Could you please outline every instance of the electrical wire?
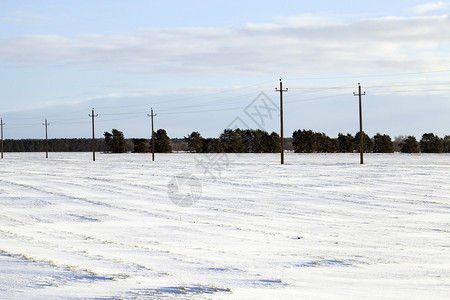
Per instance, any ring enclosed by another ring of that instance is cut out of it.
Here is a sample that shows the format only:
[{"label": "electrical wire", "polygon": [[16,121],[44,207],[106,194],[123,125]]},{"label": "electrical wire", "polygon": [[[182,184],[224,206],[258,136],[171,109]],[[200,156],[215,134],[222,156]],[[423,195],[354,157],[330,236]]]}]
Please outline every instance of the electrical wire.
[{"label": "electrical wire", "polygon": [[[255,92],[239,93],[237,92],[254,87],[262,87],[267,84],[274,82],[270,81],[249,86],[228,89],[210,93],[181,97],[173,96],[169,98],[159,99],[144,104],[97,106],[96,111],[100,117],[106,116],[95,121],[101,123],[147,117],[147,112],[132,108],[150,107],[156,104],[161,104],[156,112],[161,115],[173,115],[196,114],[244,109],[252,99],[255,99]],[[427,78],[417,79],[413,82],[407,79],[387,84],[374,81],[365,83],[364,88],[369,95],[404,94],[413,93],[417,94],[445,92],[450,90],[444,87],[450,85],[449,80],[444,80],[429,82]],[[285,103],[301,103],[328,100],[352,95],[356,85],[345,84],[339,85],[301,86],[296,85],[288,87],[290,93],[286,95]],[[355,76],[317,77],[302,78],[310,80],[368,78],[446,73],[450,70],[398,73]],[[68,125],[89,124],[90,120],[84,115],[85,111],[80,109],[75,111],[69,111],[66,115],[75,117],[69,118],[56,117],[53,121],[51,114],[49,120],[51,124]],[[14,120],[28,120],[30,123],[8,123],[5,128],[12,129],[22,129],[34,127],[42,123],[35,118],[31,117],[14,116]],[[275,93],[274,89],[263,88],[266,94]],[[113,111],[122,108],[132,109],[128,111],[118,112]],[[302,79],[289,78],[288,82]],[[334,91],[341,91],[336,95]],[[344,89],[349,91],[343,93]]]}]

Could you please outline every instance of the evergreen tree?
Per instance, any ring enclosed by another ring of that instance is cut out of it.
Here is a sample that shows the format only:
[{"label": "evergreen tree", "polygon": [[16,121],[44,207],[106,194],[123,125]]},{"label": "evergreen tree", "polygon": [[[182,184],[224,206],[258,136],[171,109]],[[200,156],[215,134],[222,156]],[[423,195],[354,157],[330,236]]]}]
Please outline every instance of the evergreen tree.
[{"label": "evergreen tree", "polygon": [[267,148],[267,152],[270,153],[281,153],[281,143],[280,141],[281,139],[278,133],[274,132],[272,132],[267,138],[266,142]]},{"label": "evergreen tree", "polygon": [[245,145],[245,152],[250,153],[264,153],[271,152],[269,149],[270,140],[270,136],[267,132],[260,129],[255,130],[250,129],[242,131],[242,138]]},{"label": "evergreen tree", "polygon": [[[54,152],[87,152],[92,151],[92,139],[48,139],[49,151]],[[45,140],[15,140],[9,139],[4,141],[4,152],[41,152],[45,151]],[[105,143],[104,139],[96,139],[96,151],[102,151],[105,147]]]},{"label": "evergreen tree", "polygon": [[205,153],[219,153],[224,152],[224,148],[222,144],[218,138],[207,138],[202,140],[204,141],[202,142],[203,146],[202,152]]},{"label": "evergreen tree", "polygon": [[155,152],[160,153],[170,153],[172,152],[172,148],[171,144],[170,139],[164,129],[158,129],[155,135]]},{"label": "evergreen tree", "polygon": [[393,153],[394,151],[394,146],[392,141],[389,135],[382,135],[378,133],[374,136],[374,143],[373,152],[376,153]]},{"label": "evergreen tree", "polygon": [[106,144],[109,150],[113,153],[125,153],[126,151],[126,145],[124,137],[123,132],[120,131],[116,129],[112,129],[112,133],[106,132],[104,134]]},{"label": "evergreen tree", "polygon": [[335,138],[331,138],[327,136],[324,134],[322,134],[323,143],[322,148],[322,152],[329,153],[335,153],[339,152],[339,143],[337,139]]},{"label": "evergreen tree", "polygon": [[203,152],[203,139],[200,134],[199,132],[192,132],[190,135],[184,138],[188,145],[188,151],[191,152],[199,153]]},{"label": "evergreen tree", "polygon": [[443,140],[443,152],[448,153],[450,153],[450,135],[446,135]]},{"label": "evergreen tree", "polygon": [[403,153],[418,153],[420,152],[420,148],[419,144],[414,136],[408,136],[405,140],[400,143],[399,145],[401,148],[400,152],[401,151]]},{"label": "evergreen tree", "polygon": [[132,141],[134,145],[134,148],[133,152],[136,153],[145,153],[149,152],[148,144],[147,143],[147,139],[139,138],[133,138]]},{"label": "evergreen tree", "polygon": [[443,151],[443,140],[437,136],[432,133],[425,133],[427,134],[423,134],[422,139],[421,137],[420,144],[421,152],[424,153],[442,153]]},{"label": "evergreen tree", "polygon": [[[373,142],[371,138],[363,131],[363,149],[365,153],[369,153],[373,151]],[[355,148],[355,150],[356,148],[358,153],[360,150],[360,132],[358,131],[355,135],[354,142]]]},{"label": "evergreen tree", "polygon": [[293,145],[295,153],[310,153],[314,152],[314,134],[311,130],[305,131],[307,130],[298,130],[293,133]]},{"label": "evergreen tree", "polygon": [[339,151],[339,143],[337,139],[332,139],[324,133],[313,132],[312,130],[304,131],[298,130],[293,133],[293,145],[295,153],[333,153]]},{"label": "evergreen tree", "polygon": [[244,143],[244,148],[243,152],[248,153],[254,152],[253,151],[254,146],[254,142],[255,130],[249,129],[245,130],[240,130],[240,132],[239,133],[242,139],[243,145]]},{"label": "evergreen tree", "polygon": [[346,153],[353,153],[355,149],[354,141],[354,137],[350,134],[345,135],[339,132],[337,140],[339,145],[339,152]]},{"label": "evergreen tree", "polygon": [[272,142],[271,137],[268,132],[259,129],[255,131],[254,130],[253,139],[253,140],[251,152],[256,153],[265,153],[269,152],[269,153],[273,152],[273,150],[271,144]]},{"label": "evergreen tree", "polygon": [[244,153],[246,149],[246,147],[244,143],[242,135],[242,131],[239,129],[234,130],[230,129],[225,129],[223,133],[220,136],[220,140],[222,143],[224,147],[225,152],[230,153]]},{"label": "evergreen tree", "polygon": [[104,133],[105,145],[105,152],[112,151],[112,134],[108,132],[105,131]]}]

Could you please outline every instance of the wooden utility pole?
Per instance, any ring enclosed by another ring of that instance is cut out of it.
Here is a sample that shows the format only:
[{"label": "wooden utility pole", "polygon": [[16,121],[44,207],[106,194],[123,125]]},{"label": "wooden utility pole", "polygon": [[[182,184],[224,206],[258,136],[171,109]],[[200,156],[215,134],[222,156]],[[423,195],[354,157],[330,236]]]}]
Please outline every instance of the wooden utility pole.
[{"label": "wooden utility pole", "polygon": [[0,119],[1,129],[1,159],[3,159],[3,149],[4,151],[3,146],[3,126],[7,124],[3,123],[3,121],[4,120]]},{"label": "wooden utility pole", "polygon": [[283,92],[287,92],[289,88],[283,89],[281,78],[280,81],[280,88],[275,88],[275,90],[280,92],[280,121],[281,127],[280,125],[281,137],[281,164],[284,164],[284,140],[283,121]]},{"label": "wooden utility pole", "polygon": [[45,119],[45,123],[41,124],[45,126],[45,130],[46,142],[46,158],[48,158],[48,133],[47,129],[48,125],[49,125],[51,124],[47,122],[47,119]]},{"label": "wooden utility pole", "polygon": [[155,152],[154,135],[154,124],[153,117],[157,115],[153,113],[153,108],[151,108],[151,114],[147,114],[150,118],[151,116],[151,127],[152,133],[151,137],[152,149],[152,161],[155,161]]},{"label": "wooden utility pole", "polygon": [[92,118],[92,145],[93,157],[93,161],[95,161],[95,132],[94,121],[95,117],[99,117],[97,116],[99,115],[94,113],[94,108],[92,108],[92,114],[88,114],[90,115],[88,116]]},{"label": "wooden utility pole", "polygon": [[364,142],[363,132],[362,125],[362,96],[366,94],[365,91],[363,94],[361,91],[361,86],[359,82],[358,85],[358,93],[353,92],[354,97],[355,96],[359,96],[359,113],[360,131],[360,164],[363,164],[363,160]]}]

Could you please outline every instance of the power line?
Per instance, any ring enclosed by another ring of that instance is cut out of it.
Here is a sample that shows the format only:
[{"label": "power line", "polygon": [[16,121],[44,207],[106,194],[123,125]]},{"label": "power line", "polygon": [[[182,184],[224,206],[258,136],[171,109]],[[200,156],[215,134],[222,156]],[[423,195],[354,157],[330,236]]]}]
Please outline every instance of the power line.
[{"label": "power line", "polygon": [[235,108],[221,109],[202,110],[190,111],[181,112],[165,113],[161,113],[159,114],[170,115],[186,114],[195,113],[214,112],[223,111],[227,111],[234,110],[243,109],[243,107],[233,107]]},{"label": "power line", "polygon": [[121,112],[123,113],[103,113],[102,115],[106,116],[110,116],[125,115],[140,115],[144,113],[140,112],[133,112],[125,113]]},{"label": "power line", "polygon": [[328,95],[320,96],[312,98],[298,99],[297,97],[297,99],[293,96],[302,95],[300,94],[290,94],[292,95],[290,100],[285,101],[285,103],[303,103],[316,101],[321,100],[328,100],[333,98],[337,98],[345,96],[348,96],[348,93],[340,93],[342,94]]},{"label": "power line", "polygon": [[399,87],[412,86],[416,87],[417,86],[426,86],[437,85],[435,86],[444,85],[448,85],[450,82],[446,81],[442,81],[438,82],[435,81],[431,82],[419,82],[409,83],[405,83],[399,82],[401,83],[395,83],[387,85],[373,85],[367,84],[365,85],[371,88],[371,89],[376,88],[395,87]]},{"label": "power line", "polygon": [[[197,95],[173,99],[170,101],[171,103],[176,102],[187,100],[197,99],[207,97],[224,94],[233,92],[235,91],[247,89],[271,83],[274,81],[270,80],[272,81],[263,82],[252,85],[239,87],[235,88],[228,88],[224,90],[216,92]],[[149,105],[147,104],[139,104],[137,105],[132,105],[110,106],[112,105],[96,107],[99,108],[109,108],[114,107],[112,108],[137,107],[143,107]],[[167,102],[167,99],[160,99],[162,100],[152,102],[154,103]]]},{"label": "power line", "polygon": [[329,90],[344,89],[348,89],[352,87],[350,86],[340,86],[322,87],[310,87],[307,86],[303,87],[294,87],[289,89],[294,90]]},{"label": "power line", "polygon": [[[243,110],[243,105],[234,105],[241,104],[250,96],[255,93],[245,93],[234,95],[229,94],[249,87],[241,87],[205,94],[178,98],[159,100],[154,102],[167,102],[158,110],[158,114],[163,115],[172,115],[195,114],[239,110]],[[449,81],[427,82],[412,82],[408,80],[400,81],[389,85],[385,85],[372,79],[372,85],[366,83],[366,89],[369,85],[372,94],[377,95],[383,95],[391,93],[414,93],[418,94],[423,93],[450,91],[450,89],[442,86],[448,85]],[[290,99],[284,103],[302,103],[316,101],[327,100],[348,95],[341,92],[352,87],[344,84],[345,85],[331,85],[322,87],[318,86],[298,86],[290,87]],[[134,107],[147,106],[148,104],[125,106],[105,106],[106,112],[102,115],[114,117],[116,118],[103,118],[98,122],[110,122],[120,120],[125,120],[141,116],[145,117],[145,112],[139,111],[135,111],[115,112],[110,110],[121,107],[133,108]],[[414,72],[356,76],[350,76],[332,77],[335,78],[378,77],[408,75],[430,74],[434,74],[450,72],[450,70],[442,70],[438,71]],[[81,118],[60,118],[52,121],[53,124],[66,125],[87,124],[87,121],[81,121]],[[8,122],[8,129],[21,129],[35,126],[39,123],[12,123]],[[190,98],[195,100],[186,105],[176,105],[177,102],[189,100]],[[34,117],[21,117],[17,116],[15,120],[34,120]],[[427,76],[418,76],[411,80],[416,81],[421,77]],[[71,115],[78,114],[78,111],[68,113]],[[334,91],[339,92],[339,94],[332,93]],[[317,79],[327,79],[325,77]]]},{"label": "power line", "polygon": [[[251,96],[254,96],[254,92],[242,95],[238,95],[230,97],[217,99],[196,105],[191,105],[179,106],[169,109],[177,109],[184,110],[184,109],[193,107],[202,106],[202,107],[214,105],[225,105],[232,104],[236,102],[237,102],[241,103],[243,98]],[[230,101],[230,100],[234,100],[235,101]],[[222,102],[224,103],[219,103]]]},{"label": "power line", "polygon": [[372,93],[377,94],[396,93],[413,93],[424,92],[422,93],[437,92],[450,91],[450,89],[443,88],[441,89],[436,89],[418,90],[395,90],[377,91],[376,90]]},{"label": "power line", "polygon": [[410,75],[433,74],[450,72],[450,69],[444,70],[427,71],[415,72],[394,73],[378,74],[365,75],[345,76],[341,76],[319,77],[306,77],[308,76],[297,78],[289,78],[287,79],[291,81],[300,80],[320,80],[341,79],[349,79],[362,78],[383,77],[399,76]]}]

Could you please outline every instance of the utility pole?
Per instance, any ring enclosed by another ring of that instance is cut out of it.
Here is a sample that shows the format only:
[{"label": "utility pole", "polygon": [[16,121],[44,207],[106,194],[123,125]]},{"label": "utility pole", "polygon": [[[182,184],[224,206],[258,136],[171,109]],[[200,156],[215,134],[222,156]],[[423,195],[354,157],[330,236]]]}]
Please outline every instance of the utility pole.
[{"label": "utility pole", "polygon": [[97,116],[99,115],[94,113],[94,108],[92,108],[92,114],[88,114],[90,115],[88,116],[92,118],[92,145],[93,157],[93,161],[95,161],[95,136],[94,121],[95,117],[99,117]]},{"label": "utility pole", "polygon": [[359,96],[359,113],[360,131],[360,164],[363,164],[363,155],[364,147],[363,145],[364,141],[362,125],[362,102],[361,100],[362,96],[366,94],[365,91],[363,94],[361,91],[361,86],[359,82],[358,84],[358,93],[353,92],[354,97],[355,96]]},{"label": "utility pole", "polygon": [[46,158],[48,158],[48,133],[47,129],[48,125],[49,125],[51,124],[47,122],[47,119],[45,119],[45,123],[41,124],[45,126],[46,143]]},{"label": "utility pole", "polygon": [[284,164],[284,141],[283,122],[283,92],[287,92],[289,88],[283,89],[281,78],[280,81],[280,88],[275,88],[275,90],[280,92],[280,121],[281,127],[280,125],[281,137],[281,164]]},{"label": "utility pole", "polygon": [[152,161],[155,161],[155,156],[154,134],[154,124],[153,117],[157,115],[153,113],[153,108],[151,108],[151,114],[147,114],[147,116],[151,117],[151,125],[152,133],[151,137],[152,145]]},{"label": "utility pole", "polygon": [[3,149],[4,151],[3,146],[3,126],[7,124],[3,123],[3,121],[4,120],[0,119],[1,129],[1,159],[3,159]]}]

